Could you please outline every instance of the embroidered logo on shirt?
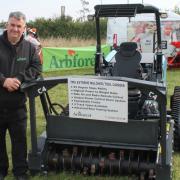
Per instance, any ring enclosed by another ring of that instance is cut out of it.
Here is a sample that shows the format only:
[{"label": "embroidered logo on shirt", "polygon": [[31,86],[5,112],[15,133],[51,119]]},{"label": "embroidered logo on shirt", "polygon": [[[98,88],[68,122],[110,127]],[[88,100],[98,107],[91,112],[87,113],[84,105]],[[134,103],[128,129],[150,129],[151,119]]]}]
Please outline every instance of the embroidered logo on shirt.
[{"label": "embroidered logo on shirt", "polygon": [[18,60],[16,61],[26,61],[26,57],[20,57],[16,59]]}]

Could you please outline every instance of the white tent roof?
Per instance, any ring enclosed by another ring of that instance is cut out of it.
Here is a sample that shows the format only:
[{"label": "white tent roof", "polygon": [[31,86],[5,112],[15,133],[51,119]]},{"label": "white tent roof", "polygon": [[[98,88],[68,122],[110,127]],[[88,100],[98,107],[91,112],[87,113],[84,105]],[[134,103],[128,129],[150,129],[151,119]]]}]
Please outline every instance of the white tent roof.
[{"label": "white tent roof", "polygon": [[168,18],[166,19],[160,19],[163,21],[180,21],[180,15],[175,13],[171,11],[168,11],[167,14],[168,14]]},{"label": "white tent roof", "polygon": [[[131,18],[131,21],[155,21],[155,17],[154,14],[137,14],[135,18]],[[180,21],[180,15],[177,14],[171,11],[167,11],[169,12],[165,12],[169,15],[167,16],[169,17],[161,19],[161,21]]]}]

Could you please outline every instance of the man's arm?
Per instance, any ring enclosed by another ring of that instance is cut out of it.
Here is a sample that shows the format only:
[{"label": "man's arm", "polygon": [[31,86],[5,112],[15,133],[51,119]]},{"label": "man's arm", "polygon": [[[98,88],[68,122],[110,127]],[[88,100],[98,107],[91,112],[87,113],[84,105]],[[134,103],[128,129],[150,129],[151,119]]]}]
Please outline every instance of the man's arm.
[{"label": "man's arm", "polygon": [[18,90],[22,82],[28,82],[37,79],[37,78],[41,73],[41,71],[42,67],[40,62],[39,57],[35,48],[36,47],[30,47],[33,48],[32,50],[30,59],[29,64],[25,69],[20,70],[18,74],[17,74],[13,77],[11,77],[5,78],[3,74],[1,72],[0,75],[0,86],[4,87],[5,88],[10,92],[12,92]]},{"label": "man's arm", "polygon": [[12,91],[18,90],[21,84],[21,82],[16,78],[6,78],[3,84],[3,87],[7,89],[9,92],[14,92]]},{"label": "man's arm", "polygon": [[14,91],[18,89],[19,89],[19,87],[21,83],[18,79],[14,78],[5,78],[3,74],[1,72],[0,75],[0,86],[4,87],[5,88],[10,92]]},{"label": "man's arm", "polygon": [[3,86],[5,79],[6,79],[2,73],[0,71],[0,85]]},{"label": "man's arm", "polygon": [[42,71],[42,65],[41,65],[39,57],[37,52],[34,46],[33,47],[31,55],[30,60],[28,67],[20,72],[15,76],[21,83],[23,82],[27,82],[37,79],[40,75]]}]

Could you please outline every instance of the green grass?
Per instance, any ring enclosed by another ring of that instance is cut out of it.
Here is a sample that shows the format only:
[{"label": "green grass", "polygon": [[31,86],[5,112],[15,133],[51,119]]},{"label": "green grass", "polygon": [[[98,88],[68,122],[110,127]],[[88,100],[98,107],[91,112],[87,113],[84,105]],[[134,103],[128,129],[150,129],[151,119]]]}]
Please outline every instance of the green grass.
[{"label": "green grass", "polygon": [[[126,177],[121,177],[123,178],[115,177],[90,177],[78,175],[74,175],[69,173],[62,172],[59,174],[53,173],[49,173],[48,176],[39,176],[31,177],[32,180],[84,180],[127,180],[130,178]],[[169,101],[170,96],[173,92],[174,86],[180,85],[180,70],[170,70],[172,71],[168,71],[167,77],[168,93],[167,95],[168,99],[168,103]],[[59,86],[59,85],[56,87],[49,91],[49,93],[52,99],[63,104],[64,106],[67,102],[67,93],[66,86],[64,85]],[[53,72],[44,73],[44,77],[55,76],[60,76],[77,74],[81,75],[86,74],[93,74],[93,69],[80,69],[76,70],[65,70]],[[45,128],[45,122],[43,113],[40,107],[41,107],[40,103],[39,98],[36,99],[37,109],[37,130],[38,136]],[[179,169],[180,165],[180,153],[176,152],[173,157],[173,180],[179,180],[180,178],[180,173]],[[30,126],[28,121],[27,137],[28,141],[28,149],[30,149]],[[8,151],[10,163],[11,165],[11,160],[10,147],[11,149],[10,143],[9,136],[7,136],[7,141]],[[9,174],[7,178],[7,180],[13,180],[13,176],[12,175],[11,170],[9,170]],[[169,102],[168,105],[166,106],[169,106]]]}]

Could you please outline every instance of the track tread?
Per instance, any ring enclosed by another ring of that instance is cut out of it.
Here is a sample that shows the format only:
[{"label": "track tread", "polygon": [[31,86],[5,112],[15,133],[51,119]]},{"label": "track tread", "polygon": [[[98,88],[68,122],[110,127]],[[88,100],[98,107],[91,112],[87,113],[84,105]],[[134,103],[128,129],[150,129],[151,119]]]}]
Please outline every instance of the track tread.
[{"label": "track tread", "polygon": [[174,150],[180,150],[180,86],[176,86],[174,89],[174,93],[172,97],[171,103],[172,117],[174,120],[175,125],[174,126]]}]

